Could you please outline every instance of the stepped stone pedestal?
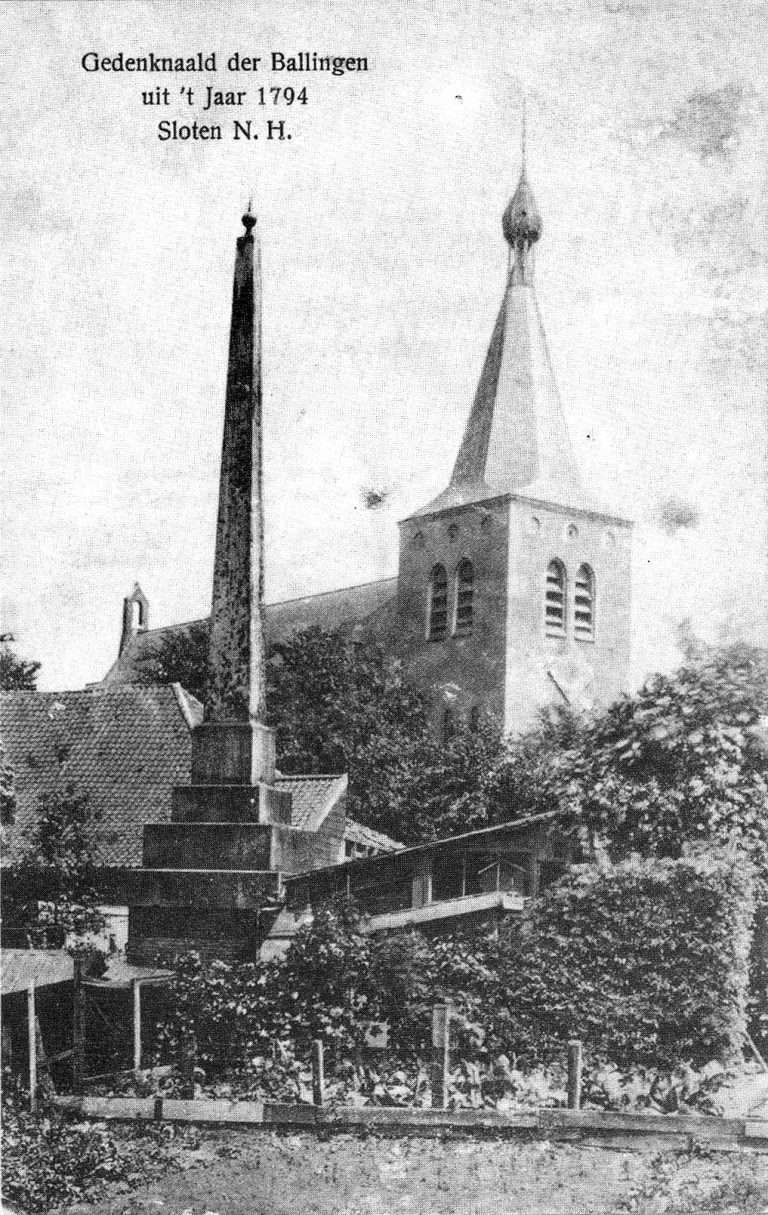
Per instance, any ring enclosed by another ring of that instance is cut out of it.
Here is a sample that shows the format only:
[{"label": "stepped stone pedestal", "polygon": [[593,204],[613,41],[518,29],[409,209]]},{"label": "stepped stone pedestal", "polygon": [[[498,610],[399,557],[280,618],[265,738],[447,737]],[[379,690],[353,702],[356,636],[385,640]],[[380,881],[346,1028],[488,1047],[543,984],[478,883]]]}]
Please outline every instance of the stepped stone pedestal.
[{"label": "stepped stone pedestal", "polygon": [[173,788],[171,822],[144,827],[143,867],[134,877],[129,920],[128,958],[136,964],[153,963],[159,955],[196,950],[205,955],[227,959],[254,954],[280,908],[282,871],[295,872],[312,864],[314,834],[291,827],[291,795],[269,783],[274,779],[274,732],[256,723],[207,723],[192,731],[192,785]]}]

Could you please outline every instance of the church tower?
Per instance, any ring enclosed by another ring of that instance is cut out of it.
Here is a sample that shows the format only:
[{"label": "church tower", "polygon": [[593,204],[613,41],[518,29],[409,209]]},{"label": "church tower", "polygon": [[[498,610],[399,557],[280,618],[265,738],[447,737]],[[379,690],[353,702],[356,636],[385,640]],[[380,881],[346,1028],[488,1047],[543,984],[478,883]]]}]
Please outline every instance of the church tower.
[{"label": "church tower", "polygon": [[535,292],[533,263],[544,226],[523,165],[520,181],[501,219],[509,251],[506,289],[449,486],[432,502],[401,523],[398,593],[398,622],[403,656],[413,680],[432,695],[437,719],[447,734],[453,720],[486,710],[513,733],[532,725],[541,706],[558,702],[580,707],[609,704],[625,689],[629,662],[631,521],[605,512],[582,485],[553,372]]}]

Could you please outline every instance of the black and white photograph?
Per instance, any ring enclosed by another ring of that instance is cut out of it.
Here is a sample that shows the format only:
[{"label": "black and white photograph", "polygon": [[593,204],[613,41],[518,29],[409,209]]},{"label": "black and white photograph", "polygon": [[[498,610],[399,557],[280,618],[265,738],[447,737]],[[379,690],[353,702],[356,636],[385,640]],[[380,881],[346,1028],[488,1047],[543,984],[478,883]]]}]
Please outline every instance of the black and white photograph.
[{"label": "black and white photograph", "polygon": [[283,0],[2,0],[2,583],[0,589],[0,772],[2,1051],[2,1203],[6,1215],[764,1215],[768,1208],[768,391],[768,12],[761,0]]}]

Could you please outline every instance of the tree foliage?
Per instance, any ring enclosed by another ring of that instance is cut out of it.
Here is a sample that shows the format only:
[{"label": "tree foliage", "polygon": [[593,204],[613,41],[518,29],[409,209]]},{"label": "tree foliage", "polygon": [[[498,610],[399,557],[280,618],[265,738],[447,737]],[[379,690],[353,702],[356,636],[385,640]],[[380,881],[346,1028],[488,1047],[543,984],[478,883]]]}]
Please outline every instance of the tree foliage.
[{"label": "tree foliage", "polygon": [[479,827],[487,821],[487,777],[501,745],[497,729],[484,720],[473,729],[459,721],[450,739],[436,739],[425,697],[408,683],[400,663],[387,659],[373,642],[354,642],[340,632],[326,632],[313,626],[274,648],[269,665],[268,710],[277,732],[279,762],[284,771],[349,771],[349,812],[352,817],[407,842]]},{"label": "tree foliage", "polygon": [[694,844],[736,842],[754,863],[758,880],[768,876],[768,750],[765,717],[768,706],[768,665],[765,652],[745,646],[716,648],[699,647],[674,674],[652,676],[635,696],[622,698],[600,714],[581,718],[562,713],[544,720],[535,731],[509,742],[495,773],[490,813],[511,801],[530,812],[561,808],[584,840],[618,860],[636,851],[642,855],[677,858]]},{"label": "tree foliage", "polygon": [[768,876],[768,754],[761,724],[768,702],[768,667],[763,653],[740,647],[712,650],[670,675],[655,675],[636,696],[618,702],[586,729],[568,770],[561,767],[561,798],[592,837],[605,842],[611,855],[618,858],[632,852],[677,858],[690,844],[737,842],[753,861],[760,879]]},{"label": "tree foliage", "polygon": [[139,683],[180,683],[184,689],[203,703],[205,699],[208,668],[209,620],[195,621],[181,629],[167,631],[149,654],[136,662],[136,676]]},{"label": "tree foliage", "polygon": [[15,638],[11,633],[0,634],[0,690],[7,691],[25,691],[35,690],[37,677],[41,664],[35,661],[27,661],[19,657],[12,648]]},{"label": "tree foliage", "polygon": [[87,796],[70,783],[40,795],[33,825],[26,835],[19,858],[9,866],[3,885],[3,929],[29,938],[33,944],[45,947],[61,946],[68,937],[81,938],[101,928],[103,919],[98,909],[98,894],[94,885],[94,831],[98,818]]}]

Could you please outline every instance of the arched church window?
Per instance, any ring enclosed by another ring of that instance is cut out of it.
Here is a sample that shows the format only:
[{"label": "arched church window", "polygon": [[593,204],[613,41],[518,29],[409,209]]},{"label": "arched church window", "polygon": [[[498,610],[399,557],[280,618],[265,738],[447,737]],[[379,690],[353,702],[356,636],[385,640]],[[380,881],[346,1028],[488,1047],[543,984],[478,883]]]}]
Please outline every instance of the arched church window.
[{"label": "arched church window", "polygon": [[584,564],[579,569],[575,578],[574,601],[574,631],[577,638],[588,640],[594,636],[594,624],[595,584],[594,573],[588,565]]},{"label": "arched church window", "polygon": [[472,632],[473,620],[474,573],[472,563],[466,559],[461,561],[457,569],[455,583],[454,630],[454,636],[469,636]]},{"label": "arched church window", "polygon": [[444,566],[438,564],[433,569],[430,577],[429,594],[428,626],[427,635],[429,640],[436,641],[443,639],[446,635],[448,630],[448,583],[447,574]]},{"label": "arched church window", "polygon": [[560,636],[565,634],[566,610],[566,577],[565,568],[559,560],[554,560],[548,565],[547,572],[545,602],[545,633],[550,636]]}]

